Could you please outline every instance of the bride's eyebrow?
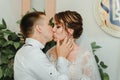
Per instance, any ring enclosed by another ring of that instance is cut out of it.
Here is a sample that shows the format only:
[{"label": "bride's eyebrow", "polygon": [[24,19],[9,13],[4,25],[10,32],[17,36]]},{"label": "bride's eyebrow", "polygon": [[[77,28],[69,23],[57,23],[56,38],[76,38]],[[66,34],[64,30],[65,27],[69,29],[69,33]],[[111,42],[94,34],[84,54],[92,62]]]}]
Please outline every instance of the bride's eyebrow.
[{"label": "bride's eyebrow", "polygon": [[58,25],[58,23],[53,23],[56,25]]}]

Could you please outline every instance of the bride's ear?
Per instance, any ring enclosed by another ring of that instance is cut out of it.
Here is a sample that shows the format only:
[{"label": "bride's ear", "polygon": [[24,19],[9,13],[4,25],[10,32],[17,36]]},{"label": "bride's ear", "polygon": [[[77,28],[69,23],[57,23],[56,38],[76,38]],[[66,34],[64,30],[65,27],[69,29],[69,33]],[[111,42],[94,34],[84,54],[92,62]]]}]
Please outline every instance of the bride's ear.
[{"label": "bride's ear", "polygon": [[68,29],[68,31],[72,36],[74,31],[73,29]]}]

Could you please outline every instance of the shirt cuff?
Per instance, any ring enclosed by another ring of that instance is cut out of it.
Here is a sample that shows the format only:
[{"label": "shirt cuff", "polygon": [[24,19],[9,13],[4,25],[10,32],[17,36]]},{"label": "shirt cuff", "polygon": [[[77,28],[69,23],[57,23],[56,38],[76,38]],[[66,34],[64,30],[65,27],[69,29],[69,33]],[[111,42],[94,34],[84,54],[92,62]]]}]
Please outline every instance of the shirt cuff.
[{"label": "shirt cuff", "polygon": [[68,70],[69,72],[68,68],[69,62],[66,58],[62,57],[58,57],[57,64],[57,69],[60,73],[64,74],[68,74],[69,73]]},{"label": "shirt cuff", "polygon": [[62,57],[58,57],[57,64],[60,65],[58,64],[63,65],[64,65],[68,66],[69,62],[66,58]]}]

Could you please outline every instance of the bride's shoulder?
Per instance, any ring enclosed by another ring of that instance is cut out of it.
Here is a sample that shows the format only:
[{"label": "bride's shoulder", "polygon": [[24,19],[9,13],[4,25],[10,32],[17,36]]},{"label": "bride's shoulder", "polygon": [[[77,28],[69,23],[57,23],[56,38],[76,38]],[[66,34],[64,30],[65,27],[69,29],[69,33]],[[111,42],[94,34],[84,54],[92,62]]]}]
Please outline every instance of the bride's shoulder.
[{"label": "bride's shoulder", "polygon": [[82,48],[84,47],[79,47],[79,48],[78,52],[82,54],[80,55],[90,55],[91,54],[89,50]]}]

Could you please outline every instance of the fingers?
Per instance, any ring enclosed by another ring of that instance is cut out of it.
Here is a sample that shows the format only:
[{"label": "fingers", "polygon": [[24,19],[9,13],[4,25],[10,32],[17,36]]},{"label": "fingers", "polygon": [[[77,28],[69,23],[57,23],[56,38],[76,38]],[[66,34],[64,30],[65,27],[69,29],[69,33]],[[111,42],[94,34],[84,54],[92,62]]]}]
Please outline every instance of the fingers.
[{"label": "fingers", "polygon": [[71,51],[73,48],[73,39],[69,39],[67,43],[68,49]]},{"label": "fingers", "polygon": [[58,41],[57,39],[57,47],[56,48],[57,52],[57,56],[62,56],[66,58],[73,49],[73,39],[72,38],[68,39],[66,38],[68,37],[66,37],[63,42],[64,43],[60,43],[59,39]]},{"label": "fingers", "polygon": [[70,47],[70,49],[73,45],[73,41],[71,39],[68,44],[68,47]]},{"label": "fingers", "polygon": [[73,43],[73,39],[71,38],[69,38],[66,44],[69,46],[71,46]]},{"label": "fingers", "polygon": [[57,47],[60,46],[60,42],[61,41],[57,40]]},{"label": "fingers", "polygon": [[63,41],[63,44],[66,44],[68,40],[67,35]]}]

